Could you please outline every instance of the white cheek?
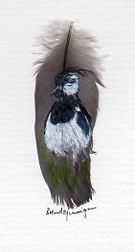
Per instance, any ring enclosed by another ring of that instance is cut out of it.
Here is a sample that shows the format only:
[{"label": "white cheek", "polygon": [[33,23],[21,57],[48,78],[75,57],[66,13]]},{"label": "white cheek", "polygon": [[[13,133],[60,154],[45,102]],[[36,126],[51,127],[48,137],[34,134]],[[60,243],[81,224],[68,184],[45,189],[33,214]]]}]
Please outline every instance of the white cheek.
[{"label": "white cheek", "polygon": [[70,86],[68,84],[64,86],[63,91],[68,95],[76,94],[78,91],[78,85],[76,84],[74,84]]}]

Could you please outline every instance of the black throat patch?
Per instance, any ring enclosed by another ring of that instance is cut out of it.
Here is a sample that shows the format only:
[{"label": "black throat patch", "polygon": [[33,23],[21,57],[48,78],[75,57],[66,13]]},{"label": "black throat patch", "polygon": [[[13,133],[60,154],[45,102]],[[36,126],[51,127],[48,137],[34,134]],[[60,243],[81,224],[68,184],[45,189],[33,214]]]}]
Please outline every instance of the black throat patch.
[{"label": "black throat patch", "polygon": [[63,99],[58,99],[54,104],[50,112],[51,112],[51,117],[50,119],[52,124],[57,125],[55,124],[62,123],[66,123],[70,121],[74,116],[76,111],[75,107],[78,106],[79,102],[80,101],[76,98],[72,96],[66,96],[68,97],[63,97]]}]

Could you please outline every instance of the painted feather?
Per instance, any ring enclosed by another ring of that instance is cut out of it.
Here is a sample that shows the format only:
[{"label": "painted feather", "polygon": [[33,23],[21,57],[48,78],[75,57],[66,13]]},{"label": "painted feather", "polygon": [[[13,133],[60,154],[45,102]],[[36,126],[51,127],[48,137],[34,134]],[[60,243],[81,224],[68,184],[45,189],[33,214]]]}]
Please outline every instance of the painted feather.
[{"label": "painted feather", "polygon": [[42,60],[38,61],[39,65],[36,78],[35,99],[35,108],[36,112],[35,131],[38,155],[41,169],[44,178],[49,187],[53,200],[58,204],[62,204],[66,203],[69,209],[81,205],[92,199],[92,194],[93,190],[90,178],[90,153],[92,153],[92,133],[96,120],[98,108],[98,92],[97,83],[103,86],[99,73],[100,64],[92,46],[94,40],[87,32],[76,29],[73,22],[55,22],[48,26],[48,33],[42,37],[42,44],[45,50],[45,55]]}]

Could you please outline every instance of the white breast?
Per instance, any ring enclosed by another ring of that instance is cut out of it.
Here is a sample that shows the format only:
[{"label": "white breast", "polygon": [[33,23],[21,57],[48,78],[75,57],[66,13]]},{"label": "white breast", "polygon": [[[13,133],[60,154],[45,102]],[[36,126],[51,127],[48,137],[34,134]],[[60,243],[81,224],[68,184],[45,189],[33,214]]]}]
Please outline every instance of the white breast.
[{"label": "white breast", "polygon": [[59,123],[55,125],[51,123],[50,118],[50,114],[49,116],[46,123],[45,132],[45,143],[48,148],[49,149],[59,156],[62,156],[66,154],[66,152],[70,150],[73,154],[73,156],[75,156],[82,150],[84,150],[89,143],[91,134],[91,132],[86,136],[85,134],[79,126],[76,121],[77,117],[77,114],[75,114],[74,118],[72,118],[69,122],[65,123]]}]

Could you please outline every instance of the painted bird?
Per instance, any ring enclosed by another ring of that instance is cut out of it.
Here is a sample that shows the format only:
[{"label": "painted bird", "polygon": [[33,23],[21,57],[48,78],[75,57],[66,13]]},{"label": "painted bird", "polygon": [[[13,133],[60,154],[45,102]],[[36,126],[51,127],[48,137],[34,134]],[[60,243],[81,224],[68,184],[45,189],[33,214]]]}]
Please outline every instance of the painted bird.
[{"label": "painted bird", "polygon": [[64,22],[55,22],[48,27],[49,31],[47,36],[43,37],[43,46],[49,51],[39,63],[41,64],[37,71],[35,94],[35,104],[36,114],[35,131],[38,155],[41,169],[44,178],[49,187],[53,200],[58,204],[62,204],[66,203],[69,208],[77,207],[89,201],[92,197],[93,190],[90,177],[90,153],[93,153],[92,148],[93,144],[92,139],[93,130],[97,116],[98,104],[98,89],[96,83],[103,85],[100,79],[98,68],[99,68],[99,62],[95,55],[94,50],[91,44],[95,41],[85,31],[79,31],[74,26],[74,22]]}]

